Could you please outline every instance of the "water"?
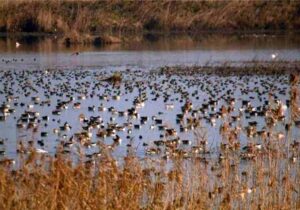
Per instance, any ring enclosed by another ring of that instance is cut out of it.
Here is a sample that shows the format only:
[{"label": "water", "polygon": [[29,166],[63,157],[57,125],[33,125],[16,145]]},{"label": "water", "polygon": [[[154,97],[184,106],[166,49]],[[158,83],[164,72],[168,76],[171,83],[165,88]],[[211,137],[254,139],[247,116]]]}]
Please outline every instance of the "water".
[{"label": "water", "polygon": [[[151,148],[156,148],[155,141],[160,140],[168,141],[178,137],[182,140],[190,140],[190,145],[180,144],[178,148],[183,150],[190,151],[192,146],[198,146],[198,139],[195,135],[195,131],[200,131],[205,134],[208,140],[207,147],[217,148],[222,138],[219,132],[220,125],[230,119],[220,117],[219,113],[222,105],[228,105],[227,98],[236,98],[231,116],[238,116],[241,109],[248,109],[242,105],[242,100],[249,100],[253,108],[260,112],[264,111],[269,91],[272,90],[277,100],[285,104],[289,97],[289,79],[287,75],[253,76],[234,76],[226,77],[201,74],[186,76],[174,75],[170,77],[150,72],[151,69],[156,69],[162,66],[189,65],[202,65],[208,63],[221,63],[226,61],[241,62],[256,60],[272,60],[272,53],[278,56],[274,59],[287,60],[298,60],[300,53],[300,44],[294,36],[288,35],[242,35],[236,36],[222,35],[206,36],[201,38],[181,37],[161,37],[132,42],[104,47],[89,46],[73,47],[68,48],[60,44],[59,40],[49,37],[26,38],[1,38],[0,45],[1,68],[0,75],[1,80],[0,89],[0,104],[5,103],[15,110],[0,125],[1,138],[5,140],[4,145],[0,145],[0,149],[6,152],[5,156],[13,158],[17,155],[16,149],[21,141],[27,148],[31,140],[35,147],[43,149],[54,155],[58,146],[74,139],[74,146],[64,148],[66,152],[76,154],[79,147],[85,155],[101,153],[98,147],[89,143],[100,143],[108,146],[116,157],[121,158],[126,155],[130,148],[136,151],[139,157],[145,157]],[[239,135],[242,145],[247,145],[246,129],[253,120],[258,123],[256,127],[257,131],[267,130],[264,117],[244,113],[240,121],[232,123],[231,127],[240,126],[245,130]],[[98,126],[88,129],[92,136],[85,145],[75,134],[82,132],[88,123],[78,119],[81,114],[88,120],[92,117],[99,117]],[[33,121],[36,125],[36,129],[28,128],[28,119],[23,122],[24,128],[16,128],[22,114],[27,111],[32,111],[40,113]],[[124,127],[124,131],[117,131],[115,135],[104,138],[97,137],[97,132],[107,129],[109,124],[115,123]],[[113,74],[112,71],[123,71],[123,82],[118,86],[99,80]],[[138,116],[122,116],[118,113],[97,110],[101,106],[115,108],[117,112],[124,112],[135,106]],[[182,113],[182,108],[189,99],[193,105],[192,112],[187,113],[182,124],[178,124],[176,115]],[[289,109],[284,113],[286,120],[277,123],[276,130],[285,134],[284,128],[290,116]],[[134,105],[134,100],[144,94],[147,98],[142,106]],[[189,125],[188,118],[195,119],[201,124],[201,129]],[[178,136],[167,136],[165,129],[175,128]],[[67,109],[57,108],[59,101],[67,101]],[[70,131],[64,131],[59,128],[66,122],[71,126]],[[291,134],[295,140],[299,135],[299,129],[295,128]],[[261,144],[261,138],[257,136],[252,138],[253,142]],[[216,99],[217,104],[209,105],[202,113],[201,109]],[[32,97],[40,96],[40,100],[35,105]],[[52,112],[57,109],[61,110],[61,115],[53,115]],[[141,124],[141,116],[149,117],[147,121]],[[122,139],[122,143],[115,143],[116,135]],[[160,123],[156,123],[154,119],[163,119],[162,128]],[[19,48],[14,47],[16,40],[22,44]],[[73,108],[75,103],[81,103],[80,109]],[[49,121],[43,121],[41,116],[49,116]],[[100,99],[103,95],[108,95],[108,99]],[[49,136],[42,136],[42,132],[47,132]],[[115,96],[120,96],[119,100],[112,99]],[[160,155],[164,156],[166,151],[162,150]],[[75,52],[80,52],[78,56],[71,54]],[[166,109],[169,104],[175,108]],[[88,109],[95,105],[94,111]],[[58,133],[53,133],[54,129],[58,129]],[[39,144],[39,140],[43,140],[43,145]],[[138,129],[133,125],[141,125]],[[85,99],[78,98],[85,95]],[[54,70],[44,71],[49,68]],[[213,118],[216,122],[212,123]]]},{"label": "water", "polygon": [[[0,58],[6,60],[16,59],[18,60],[1,66],[4,68],[38,69],[43,68],[66,68],[70,69],[81,68],[96,69],[100,67],[118,67],[124,69],[130,67],[136,67],[148,69],[168,65],[202,65],[207,63],[240,62],[256,60],[262,60],[269,61],[273,60],[272,54],[276,55],[275,60],[298,60],[300,55],[300,41],[297,34],[279,34],[275,35],[259,34],[243,34],[237,35],[215,34],[202,34],[193,36],[185,36],[181,35],[175,36],[146,36],[129,38],[125,43],[105,46],[73,46],[67,47],[61,43],[64,41],[60,38],[39,36],[30,36],[2,37],[0,40]],[[81,52],[78,56],[71,55],[75,52]],[[16,48],[16,42],[21,43],[20,47]]]}]

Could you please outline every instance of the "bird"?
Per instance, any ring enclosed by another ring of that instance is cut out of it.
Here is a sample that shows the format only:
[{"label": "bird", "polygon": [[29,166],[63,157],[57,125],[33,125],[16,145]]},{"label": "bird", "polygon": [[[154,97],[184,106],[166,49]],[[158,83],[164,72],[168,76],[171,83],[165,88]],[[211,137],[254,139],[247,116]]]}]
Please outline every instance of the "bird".
[{"label": "bird", "polygon": [[271,57],[273,60],[277,58],[278,54],[279,53],[274,53],[270,55],[272,56]]},{"label": "bird", "polygon": [[41,149],[37,148],[35,149],[36,153],[40,153],[43,154],[48,153],[48,151]]},{"label": "bird", "polygon": [[71,56],[75,56],[73,55],[78,56],[79,54],[79,52],[75,52],[71,54]]}]

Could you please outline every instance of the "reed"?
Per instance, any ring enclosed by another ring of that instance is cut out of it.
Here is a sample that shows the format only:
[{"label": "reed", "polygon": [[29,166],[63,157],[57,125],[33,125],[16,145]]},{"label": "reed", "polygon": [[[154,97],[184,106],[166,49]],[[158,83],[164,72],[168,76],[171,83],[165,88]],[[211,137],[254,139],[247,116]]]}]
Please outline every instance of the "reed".
[{"label": "reed", "polygon": [[[262,209],[299,209],[299,201],[300,171],[298,166],[284,157],[283,151],[270,150],[257,155],[255,159],[246,163],[246,167],[242,169],[239,165],[241,161],[234,151],[225,151],[225,160],[209,159],[205,162],[200,158],[192,158],[189,163],[183,158],[173,158],[174,166],[169,170],[166,161],[146,159],[142,161],[134,156],[125,157],[124,163],[119,166],[115,160],[108,157],[102,157],[92,162],[80,162],[75,167],[66,159],[60,156],[53,158],[31,154],[17,170],[2,166],[0,170],[0,205],[1,209],[119,209],[211,209],[216,208],[229,209],[233,208]],[[270,146],[277,147],[278,139],[273,138]]]},{"label": "reed", "polygon": [[28,0],[18,0],[12,1],[2,0],[0,3],[0,30],[6,32],[34,32],[67,33],[71,30],[75,30],[79,33],[99,33],[115,31],[188,31],[196,32],[203,30],[285,30],[289,29],[291,30],[299,28],[299,9],[300,5],[299,1],[224,1],[145,1],[141,2],[135,1],[120,1],[116,0],[112,1],[82,0],[78,1],[70,0],[48,0],[44,1]]}]

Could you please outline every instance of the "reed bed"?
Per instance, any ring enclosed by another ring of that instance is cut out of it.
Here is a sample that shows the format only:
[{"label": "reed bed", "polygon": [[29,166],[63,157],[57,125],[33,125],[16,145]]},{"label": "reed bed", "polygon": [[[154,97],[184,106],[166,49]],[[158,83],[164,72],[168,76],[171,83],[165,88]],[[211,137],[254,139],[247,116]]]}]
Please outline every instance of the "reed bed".
[{"label": "reed bed", "polygon": [[111,1],[83,0],[79,1],[69,0],[49,0],[45,1],[27,0],[20,0],[8,1],[2,0],[0,3],[0,31],[5,32],[39,32],[62,33],[69,35],[76,33],[83,35],[85,34],[110,32],[115,31],[121,32],[128,31],[134,32],[139,31],[190,31],[195,32],[203,30],[220,30],[224,31],[237,30],[297,30],[299,27],[299,1],[236,1],[167,1]]},{"label": "reed bed", "polygon": [[[212,209],[216,208],[227,209],[299,209],[300,205],[299,198],[300,185],[299,150],[293,151],[296,156],[292,158],[288,154],[288,142],[281,142],[275,137],[265,140],[269,143],[267,151],[257,152],[256,156],[250,160],[240,160],[240,152],[229,149],[225,149],[223,158],[218,157],[214,158],[192,157],[188,159],[181,157],[172,158],[170,161],[147,158],[140,160],[133,154],[124,158],[124,162],[120,164],[114,159],[108,156],[104,156],[96,159],[92,162],[78,162],[77,166],[72,165],[71,161],[59,154],[54,158],[39,155],[32,153],[28,158],[24,159],[18,169],[13,169],[8,166],[3,166],[3,161],[0,171],[0,209]],[[298,158],[295,164],[293,158]],[[168,166],[172,161],[172,167]]]}]

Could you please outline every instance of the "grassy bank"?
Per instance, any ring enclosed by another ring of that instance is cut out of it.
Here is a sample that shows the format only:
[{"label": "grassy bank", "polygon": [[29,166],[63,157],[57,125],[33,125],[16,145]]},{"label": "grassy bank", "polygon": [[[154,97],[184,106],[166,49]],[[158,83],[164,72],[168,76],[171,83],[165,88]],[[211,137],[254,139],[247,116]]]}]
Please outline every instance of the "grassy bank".
[{"label": "grassy bank", "polygon": [[[5,32],[38,32],[61,33],[65,34],[74,41],[82,41],[91,39],[91,34],[108,34],[114,31],[123,32],[152,31],[188,31],[195,32],[203,30],[220,30],[224,31],[237,30],[292,30],[299,29],[300,25],[300,1],[200,1],[195,2],[177,1],[145,1],[141,2],[135,1],[100,1],[92,0],[78,1],[64,0],[60,1],[56,0],[38,1],[20,0],[18,1],[1,1],[0,6],[0,31]],[[104,40],[111,42],[120,41],[106,36]],[[99,37],[98,41],[102,41],[103,37]]]}]

